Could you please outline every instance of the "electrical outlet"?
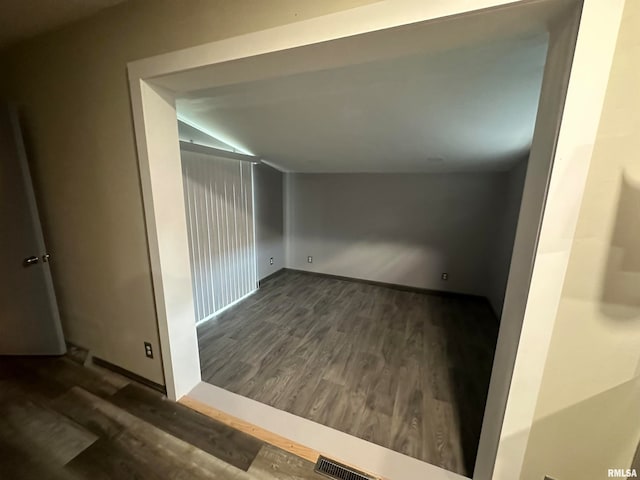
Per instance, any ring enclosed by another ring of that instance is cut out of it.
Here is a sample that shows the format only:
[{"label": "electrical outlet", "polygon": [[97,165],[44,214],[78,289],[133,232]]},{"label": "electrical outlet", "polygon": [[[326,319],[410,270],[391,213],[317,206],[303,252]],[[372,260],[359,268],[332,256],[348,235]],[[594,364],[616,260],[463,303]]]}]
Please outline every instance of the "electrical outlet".
[{"label": "electrical outlet", "polygon": [[307,261],[309,262],[307,263],[311,263],[313,262],[313,258],[312,256],[308,256]]},{"label": "electrical outlet", "polygon": [[146,357],[151,358],[153,358],[153,352],[151,343],[147,342],[144,342],[145,353]]},{"label": "electrical outlet", "polygon": [[270,257],[269,264],[272,265],[274,264],[274,258],[272,257]]},{"label": "electrical outlet", "polygon": [[441,275],[441,279],[445,281],[448,280],[448,273],[444,272]]}]

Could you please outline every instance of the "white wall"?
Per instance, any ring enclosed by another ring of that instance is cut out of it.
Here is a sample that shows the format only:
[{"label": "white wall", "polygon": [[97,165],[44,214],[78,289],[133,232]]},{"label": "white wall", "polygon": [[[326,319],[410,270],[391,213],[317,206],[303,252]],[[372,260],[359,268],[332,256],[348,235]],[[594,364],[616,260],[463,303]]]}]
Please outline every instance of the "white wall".
[{"label": "white wall", "polygon": [[[255,210],[257,258],[258,281],[285,267],[284,230],[283,177],[283,173],[265,164],[258,164],[253,166]],[[272,256],[275,264],[270,265],[269,261]]]},{"label": "white wall", "polygon": [[[287,267],[291,268],[424,288],[486,296],[489,292],[487,288],[487,277],[493,270],[496,233],[503,229],[510,175],[505,172],[493,173],[397,174],[286,174]],[[441,279],[442,272],[448,272],[449,278],[446,282]],[[500,254],[500,261],[507,261],[508,255]],[[307,256],[313,256],[313,263],[307,263]],[[498,270],[506,274],[506,267]]]}]

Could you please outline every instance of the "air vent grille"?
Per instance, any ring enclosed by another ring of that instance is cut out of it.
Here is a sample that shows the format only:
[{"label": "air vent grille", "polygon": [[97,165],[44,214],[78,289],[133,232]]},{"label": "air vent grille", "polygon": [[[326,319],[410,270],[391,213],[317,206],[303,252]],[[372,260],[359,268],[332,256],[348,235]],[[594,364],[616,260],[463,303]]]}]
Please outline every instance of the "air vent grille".
[{"label": "air vent grille", "polygon": [[320,456],[317,462],[314,470],[319,473],[331,478],[342,480],[375,480],[374,478],[356,470],[321,456]]}]

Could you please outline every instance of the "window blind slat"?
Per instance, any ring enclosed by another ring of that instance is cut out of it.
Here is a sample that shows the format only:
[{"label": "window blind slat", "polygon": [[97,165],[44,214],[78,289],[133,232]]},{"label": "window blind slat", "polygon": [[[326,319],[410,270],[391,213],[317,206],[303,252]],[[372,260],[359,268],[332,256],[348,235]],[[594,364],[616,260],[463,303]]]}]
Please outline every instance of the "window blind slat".
[{"label": "window blind slat", "polygon": [[208,319],[227,306],[253,291],[257,285],[255,241],[254,232],[252,174],[251,164],[245,162],[219,158],[196,152],[181,151],[187,228],[188,232],[194,301],[197,322]]}]

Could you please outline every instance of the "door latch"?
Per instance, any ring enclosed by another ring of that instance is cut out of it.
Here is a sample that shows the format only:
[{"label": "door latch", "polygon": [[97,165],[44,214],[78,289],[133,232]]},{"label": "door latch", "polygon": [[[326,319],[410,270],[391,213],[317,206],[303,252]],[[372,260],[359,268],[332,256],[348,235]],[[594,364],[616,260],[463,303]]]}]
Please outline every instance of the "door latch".
[{"label": "door latch", "polygon": [[38,263],[39,262],[39,258],[36,256],[31,256],[24,259],[23,264],[26,267],[34,265]]}]

